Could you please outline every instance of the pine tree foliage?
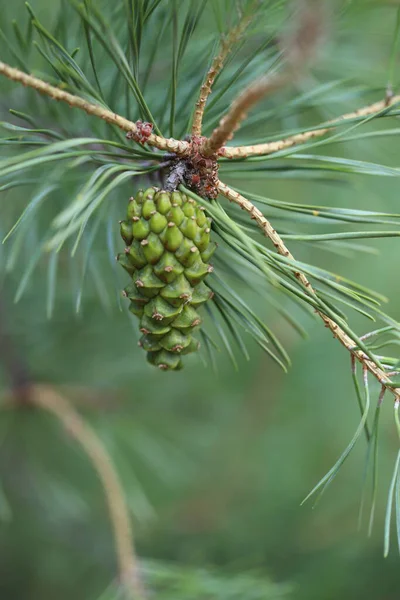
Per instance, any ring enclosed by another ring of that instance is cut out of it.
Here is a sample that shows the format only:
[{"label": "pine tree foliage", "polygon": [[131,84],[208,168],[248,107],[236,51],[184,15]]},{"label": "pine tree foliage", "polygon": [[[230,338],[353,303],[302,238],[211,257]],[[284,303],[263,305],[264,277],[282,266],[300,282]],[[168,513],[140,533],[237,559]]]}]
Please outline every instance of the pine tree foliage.
[{"label": "pine tree foliage", "polygon": [[[309,258],[308,247],[315,251],[316,263],[281,255],[265,237],[259,223],[222,196],[204,198],[185,182],[178,189],[201,205],[212,222],[213,238],[218,244],[208,284],[215,295],[202,312],[201,353],[206,365],[216,367],[216,351],[227,352],[235,369],[248,357],[247,341],[254,340],[284,371],[290,367],[290,358],[272,323],[260,316],[238,291],[244,284],[262,296],[270,312],[278,313],[301,336],[307,335],[299,315],[303,310],[313,318],[316,312],[340,327],[369,362],[385,375],[377,406],[371,420],[370,376],[363,362],[361,384],[358,361],[352,356],[352,372],[362,417],[354,436],[336,463],[309,494],[322,493],[334,478],[364,431],[368,443],[367,460],[373,479],[370,524],[373,520],[377,480],[377,444],[380,409],[385,391],[395,391],[395,422],[400,433],[398,421],[400,360],[395,352],[400,340],[400,325],[382,310],[385,299],[379,292],[323,268],[320,258],[324,252],[348,256],[371,251],[368,240],[400,237],[400,215],[356,207],[284,201],[270,196],[270,182],[306,180],[315,185],[350,186],[358,174],[382,178],[399,177],[399,167],[346,157],[340,144],[361,144],[368,139],[380,140],[397,134],[398,101],[384,103],[380,109],[333,122],[325,111],[326,100],[360,105],[384,97],[385,90],[370,90],[341,78],[327,82],[321,73],[321,83],[311,77],[292,82],[252,110],[227,147],[260,145],[329,128],[329,133],[269,153],[219,158],[219,180],[253,203],[274,226],[284,243]],[[25,16],[1,23],[1,60],[52,85],[132,121],[150,122],[156,135],[184,141],[190,135],[200,88],[223,38],[242,20],[250,20],[245,33],[239,36],[216,82],[204,112],[203,135],[211,136],[233,102],[248,85],[267,74],[272,78],[287,67],[290,31],[285,35],[290,7],[285,0],[231,2],[216,0],[187,1],[123,0],[113,3],[100,0],[62,0],[57,11],[43,17],[27,2]],[[54,314],[59,292],[71,294],[75,311],[84,310],[85,299],[94,285],[99,301],[127,311],[119,292],[127,283],[114,258],[121,250],[118,221],[124,216],[129,197],[150,186],[164,187],[176,157],[130,137],[113,125],[3,79],[10,116],[1,123],[0,189],[2,194],[1,234],[4,242],[4,271],[20,274],[15,301],[22,301],[38,269],[47,269],[47,289],[43,289],[43,299],[49,318]],[[400,472],[397,459],[389,494],[384,551],[388,550],[392,506],[399,526],[398,495]],[[390,85],[393,81],[399,28],[397,22],[393,34]],[[347,10],[361,10],[357,1],[350,9],[345,2],[334,16],[339,20]],[[363,330],[356,331],[351,324],[357,313],[363,317]],[[307,290],[298,278],[301,272],[313,286]],[[111,293],[104,288],[111,276],[116,284]],[[252,597],[243,584],[243,598]],[[69,276],[64,266],[71,264]]]},{"label": "pine tree foliage", "polygon": [[[128,198],[132,179],[139,185],[162,180],[165,156],[127,141],[122,132],[77,113],[72,120],[70,108],[38,97],[34,91],[26,91],[23,100],[25,106],[16,106],[15,122],[3,123],[5,158],[1,165],[2,188],[5,192],[16,186],[29,185],[30,201],[19,216],[4,233],[4,240],[9,242],[8,269],[12,268],[19,256],[24,256],[25,229],[44,203],[51,201],[54,216],[36,232],[38,240],[35,251],[25,265],[17,295],[20,300],[43,251],[49,256],[49,294],[56,284],[58,256],[63,247],[85,265],[90,262],[90,251],[98,234],[105,229],[110,258],[114,259],[117,242],[113,236],[115,220],[123,213],[113,198]],[[130,118],[150,119],[156,132],[181,137],[190,130],[192,112],[184,107],[193,107],[204,72],[205,50],[210,48],[210,39],[204,35],[191,46],[188,42],[195,34],[205,8],[204,3],[195,8],[188,4],[186,17],[178,28],[176,6],[172,11],[161,3],[151,4],[133,19],[135,25],[130,31],[125,7],[121,4],[109,9],[89,3],[84,7],[70,3],[63,3],[52,35],[38,19],[30,5],[27,35],[7,44],[11,57],[28,70],[30,51],[38,49],[51,73],[36,72],[48,81]],[[345,305],[373,320],[380,318],[390,324],[390,319],[380,310],[381,296],[373,291],[311,265],[289,264],[263,244],[256,225],[239,216],[235,209],[215,201],[204,206],[213,218],[217,239],[222,247],[216,258],[216,272],[221,277],[228,267],[234,279],[240,277],[239,254],[252,276],[249,283],[258,289],[257,272],[269,287],[265,298],[278,305],[282,294],[288,295],[291,302],[308,304],[311,310],[319,307],[351,333],[354,340],[369,354],[357,335],[347,327],[341,307]],[[264,208],[265,214],[278,220],[323,224],[328,219],[335,224],[380,225],[376,230],[336,231],[325,233],[301,233],[285,228],[281,238],[307,244],[324,244],[334,250],[351,247],[352,240],[397,236],[398,215],[284,203],[246,191],[246,195]],[[270,155],[236,160],[221,159],[220,179],[253,179],[266,174],[274,177],[306,171],[308,177],[319,177],[332,170],[337,173],[366,173],[392,177],[397,172],[388,167],[334,157],[308,155],[299,147]],[[225,84],[207,107],[204,129],[207,133],[216,125],[227,103],[248,81],[266,72],[265,53],[273,69],[279,60],[278,49],[273,38],[258,46],[264,24],[259,22],[250,35],[252,55],[235,70],[229,64],[224,73]],[[216,281],[213,285],[217,296],[212,311],[217,318],[220,311],[237,322],[236,335],[240,335],[240,328],[250,332],[265,350],[286,369],[289,363],[288,356],[268,325],[260,323],[247,306],[235,307],[234,290]],[[162,98],[157,87],[151,85],[152,73],[157,67],[157,48],[151,54],[145,44],[152,45],[152,39],[142,35],[146,25],[155,31],[161,22],[164,50],[169,43],[172,62],[171,86]],[[260,13],[269,23],[272,38],[284,16],[283,3],[272,3]],[[318,296],[313,298],[298,289],[293,274],[299,268],[313,279]],[[240,145],[257,143],[251,132],[257,124],[254,118],[241,130]],[[326,146],[344,138],[359,125],[357,121],[346,130],[311,145]],[[236,17],[228,7],[214,3],[217,24]],[[211,346],[222,343],[233,356],[232,343],[218,326],[222,340],[212,340]],[[132,58],[136,44],[150,61],[139,68],[139,52]],[[83,29],[87,45],[78,51],[79,34]],[[118,29],[118,38],[107,24],[114,20]],[[21,38],[32,39],[35,31],[38,39],[22,46]],[[43,120],[58,125],[53,129],[44,125]],[[257,115],[259,123],[265,121],[265,112]],[[66,21],[77,24],[66,32]],[[110,57],[115,68],[109,69],[106,57]],[[235,248],[235,260],[230,260],[233,244]],[[179,81],[186,82],[182,92],[178,86]],[[77,303],[79,309],[82,296],[80,288]],[[23,111],[28,101],[31,112]],[[93,43],[99,54],[94,56]],[[164,108],[169,105],[169,116]]]}]

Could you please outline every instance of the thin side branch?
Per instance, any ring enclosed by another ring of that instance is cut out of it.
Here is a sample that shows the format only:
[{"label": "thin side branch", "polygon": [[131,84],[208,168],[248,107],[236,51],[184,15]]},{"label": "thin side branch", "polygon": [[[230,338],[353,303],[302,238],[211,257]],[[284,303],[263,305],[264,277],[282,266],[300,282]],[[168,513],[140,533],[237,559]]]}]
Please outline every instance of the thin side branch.
[{"label": "thin side branch", "polygon": [[[357,344],[334,321],[321,312],[317,311],[317,313],[336,338],[387,390],[394,394],[396,400],[400,400],[400,388],[393,388],[390,384],[390,380],[387,374],[372,361],[360,350],[356,349]],[[220,181],[218,187],[220,193],[233,202],[237,204],[254,218],[260,228],[271,241],[279,254],[289,259],[295,260],[294,258],[279,235],[268,220],[264,216],[258,208],[256,207],[247,199]],[[297,279],[307,291],[308,293],[315,294],[311,284],[307,278],[303,273],[296,271],[295,275]]]},{"label": "thin side branch", "polygon": [[305,143],[314,138],[322,137],[328,133],[334,128],[344,124],[348,120],[360,117],[366,117],[377,114],[394,105],[400,103],[400,95],[396,95],[391,98],[379,101],[349,113],[340,116],[327,122],[326,127],[291,136],[281,140],[266,143],[247,146],[233,147],[223,147],[223,156],[228,158],[235,159],[244,158],[254,156],[263,156],[272,154],[279,151],[284,150],[296,145]]},{"label": "thin side branch", "polygon": [[220,51],[214,59],[201,87],[198,101],[196,103],[196,107],[193,119],[192,132],[192,136],[200,136],[202,132],[202,125],[205,106],[212,89],[212,87],[217,76],[221,71],[227,58],[234,46],[239,40],[251,21],[255,13],[243,17],[237,26],[232,29],[226,37],[222,39]]},{"label": "thin side branch", "polygon": [[247,116],[249,110],[262,99],[291,82],[298,80],[304,73],[311,60],[315,57],[316,51],[325,29],[325,8],[324,3],[314,0],[296,0],[296,9],[292,18],[292,30],[283,37],[283,56],[286,62],[284,73],[264,76],[258,79],[248,86],[233,102],[228,112],[222,119],[219,125],[213,132],[209,140],[205,141],[202,150],[205,156],[210,156],[217,153],[233,135]]},{"label": "thin side branch", "polygon": [[[201,152],[204,156],[210,156],[214,155],[233,137],[233,133],[238,129],[243,121],[247,116],[249,110],[264,97],[282,88],[288,81],[288,75],[273,75],[261,78],[252,84],[242,92],[232,104],[229,111],[221,120],[219,125],[212,133],[209,139],[207,139],[202,147]],[[229,149],[224,149],[221,155],[226,156],[225,151]]]},{"label": "thin side branch", "polygon": [[[135,552],[130,518],[122,487],[111,459],[98,436],[73,407],[69,401],[47,385],[37,385],[31,387],[30,402],[52,414],[59,420],[69,434],[79,443],[90,460],[99,477],[105,494],[114,535],[121,583],[134,600],[142,600],[146,597],[140,577],[138,561]],[[11,400],[6,407],[18,406]]]},{"label": "thin side branch", "polygon": [[[98,117],[111,124],[116,126],[125,131],[131,133],[138,133],[138,129],[135,123],[99,105],[92,104],[80,97],[71,94],[49,84],[36,77],[27,74],[0,61],[0,73],[9,79],[30,87],[58,101],[66,102],[71,107],[78,108],[85,111],[88,114]],[[172,152],[181,156],[187,154],[189,147],[188,142],[172,139],[167,139],[151,133],[146,139],[146,143],[163,151]]]}]

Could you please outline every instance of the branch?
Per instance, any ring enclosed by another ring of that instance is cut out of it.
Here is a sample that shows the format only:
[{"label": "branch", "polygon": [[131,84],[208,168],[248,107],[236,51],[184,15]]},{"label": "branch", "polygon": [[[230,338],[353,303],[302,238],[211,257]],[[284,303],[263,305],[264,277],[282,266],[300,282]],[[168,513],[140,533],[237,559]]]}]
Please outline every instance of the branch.
[{"label": "branch", "polygon": [[[110,458],[100,439],[94,431],[83,419],[68,400],[46,385],[36,385],[31,388],[30,402],[35,405],[53,414],[61,423],[69,434],[79,442],[91,462],[99,477],[105,494],[114,534],[121,582],[131,595],[132,599],[141,600],[145,599],[145,592],[140,578],[138,562],[135,552],[129,515],[122,487],[117,474]],[[6,404],[7,408],[18,406],[12,401]]]},{"label": "branch", "polygon": [[[14,81],[21,83],[34,89],[58,101],[66,102],[69,106],[83,110],[90,115],[98,117],[111,124],[116,126],[125,131],[131,133],[140,133],[135,123],[99,105],[93,104],[80,97],[71,94],[49,84],[36,77],[27,74],[0,61],[0,74]],[[167,139],[151,133],[146,139],[146,143],[163,151],[172,152],[180,156],[187,154],[189,147],[188,142],[172,139]]]},{"label": "branch", "polygon": [[[400,400],[400,388],[394,388],[391,383],[387,373],[380,368],[360,350],[357,350],[355,341],[332,320],[323,313],[317,310],[316,312],[338,340],[379,382],[383,386],[395,396],[396,400]],[[279,235],[257,207],[256,207],[247,199],[223,183],[219,181],[218,186],[220,193],[233,202],[237,204],[254,218],[260,228],[271,241],[279,254],[289,259],[294,260],[293,256],[288,249]],[[317,296],[311,284],[307,278],[303,273],[296,271],[295,276],[308,293]]]},{"label": "branch", "polygon": [[[291,82],[298,80],[304,73],[306,68],[316,53],[316,49],[322,37],[325,23],[325,8],[324,3],[313,0],[297,0],[295,4],[296,9],[292,18],[292,30],[284,36],[282,55],[286,60],[285,72],[279,75],[275,74],[267,75],[256,80],[251,84],[234,100],[229,111],[221,120],[219,125],[213,132],[209,140],[204,141],[202,151],[205,156],[210,156],[217,153],[233,135],[247,116],[248,111],[260,100]],[[225,152],[220,153],[225,156]]]},{"label": "branch", "polygon": [[[264,97],[276,91],[285,85],[288,81],[288,75],[274,75],[264,77],[256,81],[243,91],[232,104],[229,111],[222,119],[219,125],[212,133],[209,139],[205,141],[201,149],[201,153],[205,156],[210,156],[214,155],[224,146],[227,141],[233,137],[233,133],[238,129],[243,121],[247,116],[249,110]],[[225,157],[227,149],[224,148],[222,154]]]},{"label": "branch", "polygon": [[213,59],[212,64],[207,74],[201,87],[198,101],[196,103],[196,107],[193,119],[192,130],[192,136],[201,136],[202,130],[202,124],[205,106],[215,80],[217,76],[221,71],[229,54],[246,29],[253,18],[254,14],[247,16],[243,16],[238,25],[231,30],[226,38],[222,38],[220,51],[218,55]]},{"label": "branch", "polygon": [[361,108],[353,112],[347,113],[340,116],[327,122],[326,127],[291,136],[281,140],[266,143],[247,146],[233,147],[223,147],[223,156],[232,159],[246,158],[252,156],[263,156],[272,154],[279,151],[287,149],[293,146],[307,142],[311,139],[324,136],[334,128],[341,125],[347,121],[360,117],[366,117],[377,114],[394,105],[400,103],[400,94],[392,97]]}]

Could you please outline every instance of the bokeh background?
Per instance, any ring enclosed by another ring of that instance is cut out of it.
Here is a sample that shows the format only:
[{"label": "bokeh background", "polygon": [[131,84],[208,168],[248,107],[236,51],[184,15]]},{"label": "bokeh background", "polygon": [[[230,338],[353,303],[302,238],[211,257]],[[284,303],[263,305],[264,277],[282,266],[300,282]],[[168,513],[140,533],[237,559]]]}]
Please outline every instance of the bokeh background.
[{"label": "bokeh background", "polygon": [[[6,273],[6,246],[0,248],[0,387],[6,394],[16,370],[30,382],[47,382],[63,392],[96,429],[113,458],[124,485],[134,526],[137,550],[147,568],[179,583],[171,598],[222,598],[230,585],[233,590],[229,598],[253,598],[232,588],[238,574],[255,577],[254,587],[265,585],[265,598],[294,598],[300,600],[394,600],[399,594],[399,554],[394,542],[389,558],[383,559],[383,529],[387,491],[398,445],[391,415],[391,400],[387,397],[380,438],[378,509],[371,538],[366,537],[366,519],[359,531],[357,527],[366,447],[363,437],[340,473],[313,511],[311,502],[300,507],[300,502],[341,453],[357,426],[359,415],[350,376],[349,356],[319,322],[299,313],[296,317],[307,329],[310,338],[304,341],[267,309],[262,294],[239,288],[265,320],[271,320],[291,354],[292,367],[286,375],[250,342],[250,359],[236,371],[222,351],[217,358],[217,372],[192,358],[181,373],[161,373],[146,364],[125,312],[117,311],[110,299],[116,295],[116,281],[106,272],[100,290],[95,280],[88,279],[82,311],[76,315],[69,276],[59,278],[53,319],[46,318],[47,269],[41,263],[20,302],[13,301],[22,273],[17,267]],[[29,407],[2,411],[0,415],[0,597],[8,600],[98,599],[116,574],[114,548],[102,490],[85,455],[51,417]],[[314,100],[312,94],[297,107],[280,108],[279,119],[268,126],[271,131],[305,122],[316,123],[380,98],[385,94],[398,2],[334,2],[330,30],[315,71],[299,87],[302,95],[321,82],[340,81],[340,85]],[[269,179],[267,195],[284,200],[399,212],[398,179],[341,173],[337,181],[311,181],[298,177]],[[319,264],[374,288],[390,299],[387,309],[393,318],[400,319],[398,264],[398,241],[394,238],[368,244],[380,253],[333,253],[320,246],[292,246],[300,258]],[[346,157],[399,167],[398,137],[394,136],[344,144],[326,150]],[[3,119],[16,96],[16,86],[0,85],[0,109]],[[6,214],[10,203],[24,203],[29,190],[0,195],[0,215]],[[4,20],[20,17],[24,3],[0,0]],[[50,23],[55,4],[37,0],[34,5],[39,15]],[[201,591],[202,579],[214,580],[214,593]],[[265,181],[246,182],[255,192],[265,192]],[[366,324],[355,315],[351,324],[361,334]],[[106,251],[99,242],[94,250],[100,262],[106,258]],[[273,110],[278,103],[273,98],[265,104]],[[394,88],[400,78],[396,62]]]}]

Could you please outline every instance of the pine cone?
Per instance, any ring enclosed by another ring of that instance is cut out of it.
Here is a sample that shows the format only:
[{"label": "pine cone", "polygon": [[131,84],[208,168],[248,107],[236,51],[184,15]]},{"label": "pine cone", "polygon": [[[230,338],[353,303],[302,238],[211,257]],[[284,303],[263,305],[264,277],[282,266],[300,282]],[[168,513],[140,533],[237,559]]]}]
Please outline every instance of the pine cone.
[{"label": "pine cone", "polygon": [[133,279],[125,289],[123,294],[130,299],[130,311],[140,318],[140,330],[143,334],[139,344],[147,353],[149,362],[164,370],[174,370],[182,368],[181,355],[196,351],[200,343],[192,335],[202,322],[196,309],[213,295],[211,291],[202,281],[213,268],[208,263],[217,245],[209,240],[211,219],[205,216],[204,209],[191,198],[177,191],[172,192],[160,191],[152,187],[130,199],[126,220],[121,222],[121,235],[127,245],[124,253],[118,255],[117,259]]}]

